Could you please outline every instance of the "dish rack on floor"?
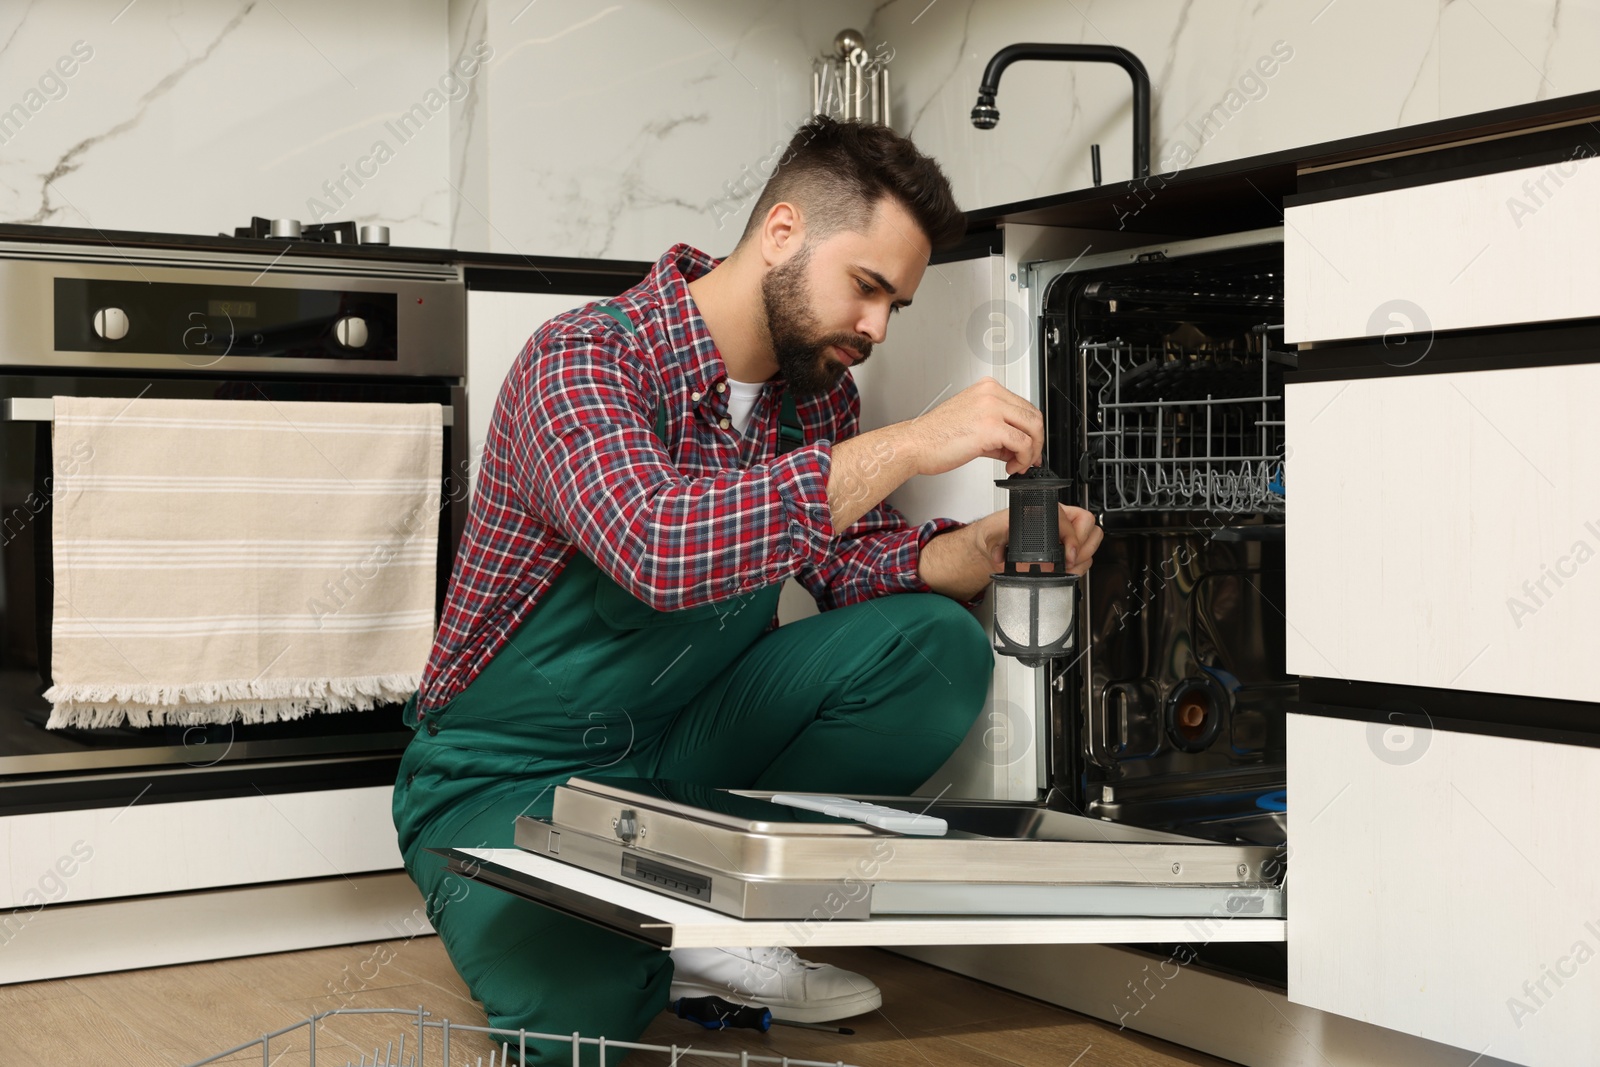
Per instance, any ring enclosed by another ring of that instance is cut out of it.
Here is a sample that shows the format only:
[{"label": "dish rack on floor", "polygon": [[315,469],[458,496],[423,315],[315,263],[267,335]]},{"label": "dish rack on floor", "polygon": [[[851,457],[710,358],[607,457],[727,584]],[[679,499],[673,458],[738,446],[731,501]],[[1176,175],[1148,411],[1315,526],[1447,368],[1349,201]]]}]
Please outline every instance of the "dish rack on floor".
[{"label": "dish rack on floor", "polygon": [[[668,1064],[678,1064],[683,1056],[734,1061],[740,1064],[776,1064],[782,1067],[853,1067],[841,1060],[823,1061],[707,1049],[697,1046],[663,1045],[609,1040],[604,1037],[584,1037],[580,1033],[552,1034],[450,1023],[448,1019],[434,1020],[420,1005],[416,1010],[397,1008],[336,1009],[310,1016],[301,1021],[193,1063],[188,1067],[203,1067],[259,1048],[264,1067],[272,1065],[271,1042],[304,1029],[309,1043],[308,1067],[317,1066],[316,1029],[321,1020],[336,1016],[389,1015],[406,1017],[405,1025],[399,1028],[399,1037],[356,1062],[346,1060],[346,1067],[458,1067],[486,1067],[480,1055],[469,1060],[451,1058],[450,1041],[452,1033],[489,1034],[503,1039],[498,1053],[491,1052],[487,1067],[511,1067],[510,1052],[518,1052],[517,1065],[523,1063],[529,1042],[564,1043],[570,1046],[573,1066],[578,1067],[584,1045],[596,1048],[598,1063],[605,1064],[607,1050],[626,1049],[630,1051],[666,1053]],[[425,1052],[430,1031],[441,1034],[437,1061]],[[236,1060],[240,1065],[254,1060]],[[280,1055],[287,1050],[280,1045]]]}]

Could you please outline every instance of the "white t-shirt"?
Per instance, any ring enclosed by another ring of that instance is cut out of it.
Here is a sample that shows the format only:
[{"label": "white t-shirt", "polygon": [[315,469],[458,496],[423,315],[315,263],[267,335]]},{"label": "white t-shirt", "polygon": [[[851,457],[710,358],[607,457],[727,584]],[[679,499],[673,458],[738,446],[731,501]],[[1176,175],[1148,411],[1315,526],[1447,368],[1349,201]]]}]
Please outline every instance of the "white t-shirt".
[{"label": "white t-shirt", "polygon": [[728,406],[730,419],[734,428],[739,435],[743,435],[750,421],[754,407],[764,388],[764,383],[748,383],[734,380],[730,377],[727,381],[729,388]]}]

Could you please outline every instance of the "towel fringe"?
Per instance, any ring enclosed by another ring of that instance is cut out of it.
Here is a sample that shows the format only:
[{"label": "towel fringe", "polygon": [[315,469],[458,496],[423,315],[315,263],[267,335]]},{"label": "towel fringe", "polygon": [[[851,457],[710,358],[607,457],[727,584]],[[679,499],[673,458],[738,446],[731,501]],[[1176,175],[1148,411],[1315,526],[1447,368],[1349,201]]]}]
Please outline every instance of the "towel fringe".
[{"label": "towel fringe", "polygon": [[227,680],[177,685],[55,685],[43,694],[54,706],[46,728],[96,729],[124,726],[197,726],[233,723],[252,724],[301,718],[312,714],[370,710],[383,704],[404,702],[420,687],[421,675],[417,673],[342,677],[330,679],[280,678]]}]

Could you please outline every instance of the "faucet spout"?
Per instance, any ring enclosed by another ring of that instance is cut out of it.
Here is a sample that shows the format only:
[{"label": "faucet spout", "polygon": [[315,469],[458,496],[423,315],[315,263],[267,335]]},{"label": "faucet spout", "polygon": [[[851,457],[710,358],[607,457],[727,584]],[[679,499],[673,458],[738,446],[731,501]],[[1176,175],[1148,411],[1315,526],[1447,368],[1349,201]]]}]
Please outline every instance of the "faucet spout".
[{"label": "faucet spout", "polygon": [[1008,66],[1017,61],[1034,60],[1077,62],[1102,62],[1115,64],[1127,72],[1133,85],[1133,172],[1135,178],[1147,177],[1149,173],[1150,135],[1150,84],[1147,70],[1139,59],[1124,48],[1101,45],[1044,43],[1017,43],[1003,48],[990,59],[982,76],[976,104],[971,114],[973,125],[980,129],[993,129],[1000,119],[995,100],[1001,75]]}]

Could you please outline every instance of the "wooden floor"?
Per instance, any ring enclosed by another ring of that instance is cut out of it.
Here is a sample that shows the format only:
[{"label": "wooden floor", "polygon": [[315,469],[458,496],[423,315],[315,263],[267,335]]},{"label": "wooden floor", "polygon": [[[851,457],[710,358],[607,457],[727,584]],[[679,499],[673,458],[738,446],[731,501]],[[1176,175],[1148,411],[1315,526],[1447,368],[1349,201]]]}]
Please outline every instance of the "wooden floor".
[{"label": "wooden floor", "polygon": [[[90,1064],[123,1067],[180,1067],[316,1013],[342,1007],[418,1008],[457,1024],[484,1025],[484,1016],[452,969],[437,937],[420,938],[0,987],[0,1062],[6,1067],[55,1067]],[[879,984],[885,997],[882,1011],[848,1021],[857,1031],[851,1037],[780,1027],[767,1034],[745,1031],[708,1032],[663,1014],[644,1037],[645,1042],[880,1067],[1047,1067],[1165,1067],[1169,1065],[1220,1065],[1225,1062],[1123,1030],[872,948],[809,952],[809,956],[861,972]],[[317,1032],[317,1067],[342,1067],[397,1039],[405,1026],[397,1015],[324,1019]],[[451,1034],[451,1065],[489,1064],[493,1048],[482,1035]],[[309,1062],[306,1030],[272,1043],[270,1067],[302,1067]],[[668,1063],[667,1055],[641,1052],[628,1059],[629,1067]],[[425,1052],[426,1065],[443,1064],[435,1031]],[[224,1061],[238,1065],[263,1063],[259,1048]],[[690,1054],[677,1061],[687,1066],[729,1062]],[[414,1047],[415,1022],[406,1046],[408,1060]]]}]

